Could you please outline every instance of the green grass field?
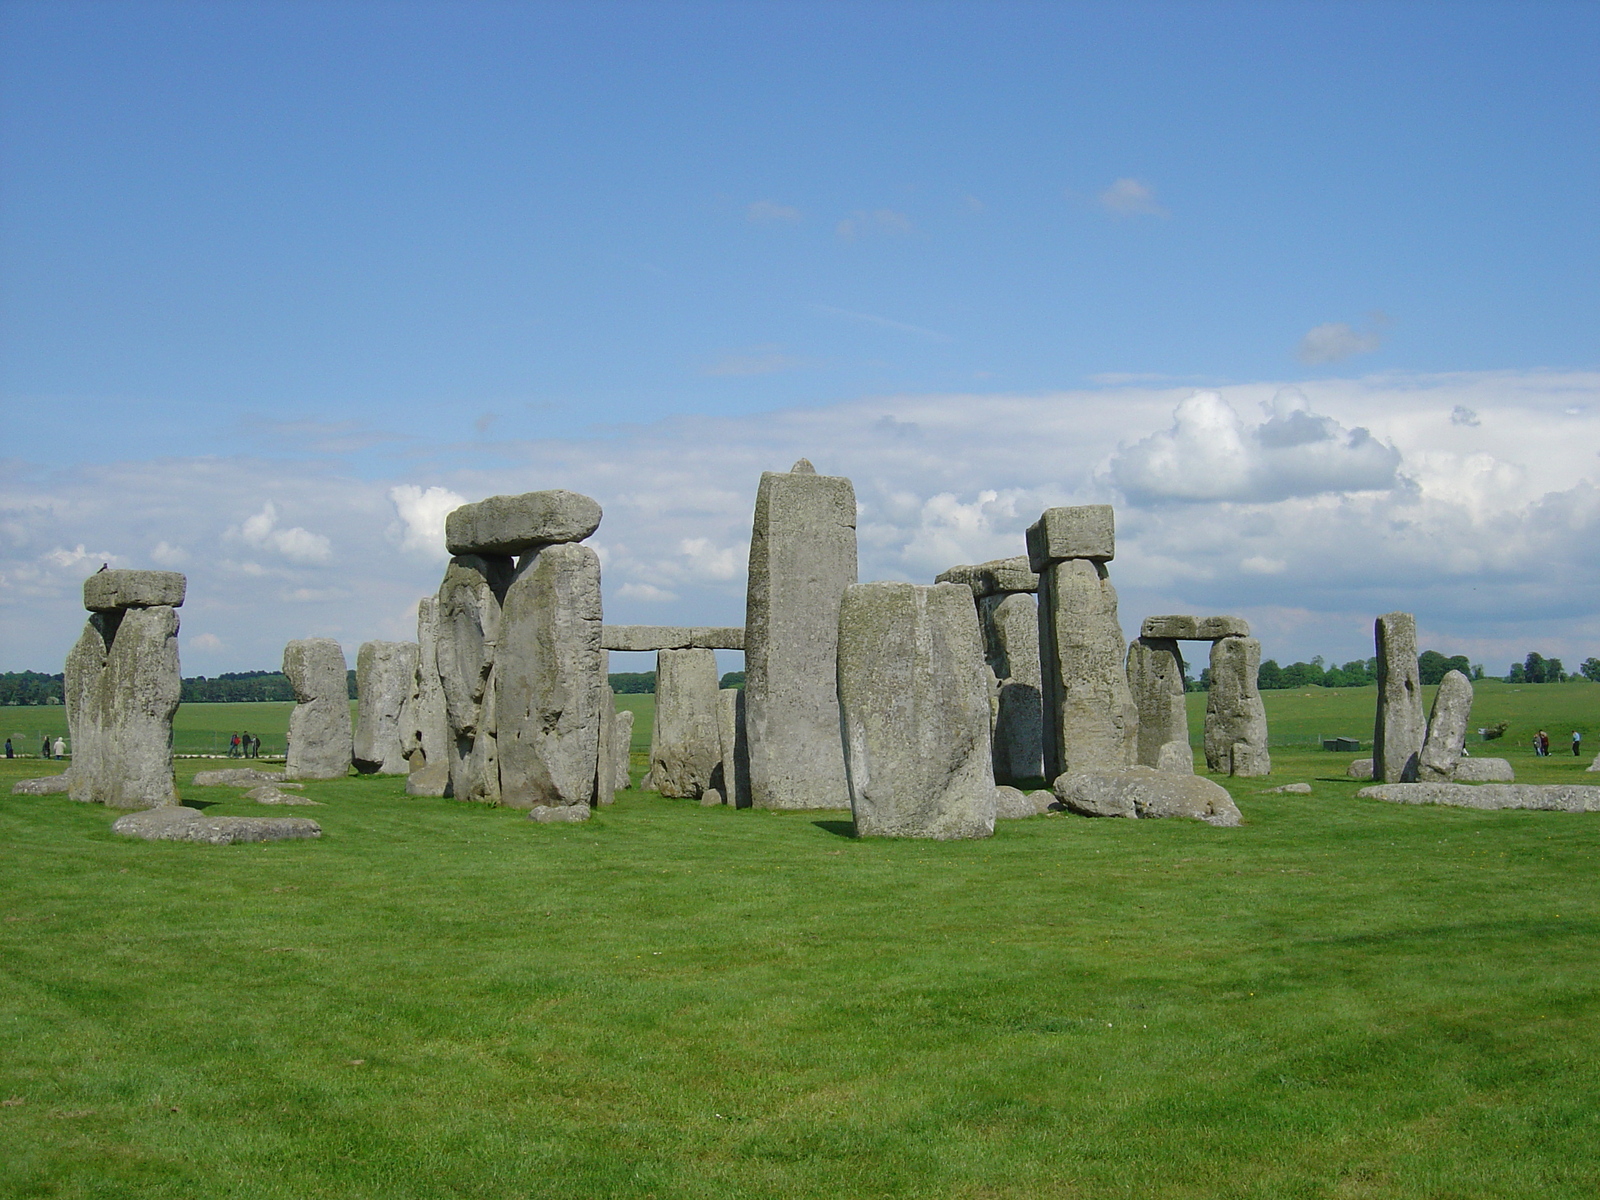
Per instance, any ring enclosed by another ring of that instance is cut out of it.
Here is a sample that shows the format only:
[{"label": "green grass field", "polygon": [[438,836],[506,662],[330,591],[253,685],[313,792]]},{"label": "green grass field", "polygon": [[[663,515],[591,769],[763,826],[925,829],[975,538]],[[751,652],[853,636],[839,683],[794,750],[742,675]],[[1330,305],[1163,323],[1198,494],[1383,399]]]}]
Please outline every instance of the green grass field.
[{"label": "green grass field", "polygon": [[[583,826],[537,826],[519,813],[404,796],[399,779],[366,777],[307,787],[327,835],[318,842],[226,847],[130,842],[108,832],[113,813],[53,797],[7,797],[0,809],[0,1195],[34,1197],[1123,1197],[1590,1197],[1600,1190],[1599,817],[1413,808],[1356,800],[1343,755],[1284,746],[1270,780],[1224,780],[1247,818],[1243,828],[1053,817],[1006,823],[986,842],[855,841],[845,813],[732,812],[630,791]],[[1478,693],[1562,742],[1600,700],[1600,689],[1576,685]],[[1362,692],[1267,696],[1274,726],[1356,734]],[[1508,744],[1521,779],[1594,781],[1570,755],[1542,760]],[[179,768],[185,800],[233,813],[271,813],[224,789],[193,789],[194,760]],[[637,751],[648,745],[649,697],[634,697]],[[1265,796],[1264,787],[1304,779],[1311,797]],[[27,760],[4,764],[0,785],[42,769]]]}]

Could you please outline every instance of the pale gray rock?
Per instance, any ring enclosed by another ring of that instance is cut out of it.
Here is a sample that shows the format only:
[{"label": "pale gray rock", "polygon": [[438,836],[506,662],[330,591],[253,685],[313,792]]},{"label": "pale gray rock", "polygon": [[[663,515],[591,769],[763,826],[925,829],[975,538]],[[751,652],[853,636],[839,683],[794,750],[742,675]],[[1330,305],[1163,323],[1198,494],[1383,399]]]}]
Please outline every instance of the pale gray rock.
[{"label": "pale gray rock", "polygon": [[450,762],[447,757],[445,761],[423,765],[407,775],[405,789],[407,796],[442,797],[449,794],[450,782]]},{"label": "pale gray rock", "polygon": [[1418,777],[1420,755],[1426,734],[1417,656],[1415,624],[1412,613],[1394,612],[1376,618],[1375,625],[1377,703],[1373,746],[1374,778],[1387,783],[1412,782]]},{"label": "pale gray rock", "polygon": [[590,497],[560,489],[496,496],[455,509],[446,517],[446,544],[451,555],[519,555],[547,544],[582,542],[598,528],[602,518],[601,506]]},{"label": "pale gray rock", "polygon": [[1288,784],[1278,787],[1263,790],[1262,794],[1308,794],[1312,792],[1312,787],[1309,783],[1299,782]]},{"label": "pale gray rock", "polygon": [[994,653],[990,660],[999,677],[1038,688],[1041,683],[1038,606],[1033,594],[1010,593],[1004,595],[988,612],[988,625],[992,628]]},{"label": "pale gray rock", "polygon": [[1117,616],[1117,597],[1103,563],[1080,558],[1051,564],[1042,572],[1039,599],[1039,629],[1042,682],[1044,776],[1050,780],[1068,771],[1118,769],[1134,762],[1138,742],[1138,714],[1124,668],[1125,643]]},{"label": "pale gray rock", "polygon": [[725,688],[718,691],[718,724],[721,759],[717,782],[728,803],[738,808],[750,808],[748,757],[748,748],[745,731],[744,692],[737,688]]},{"label": "pale gray rock", "polygon": [[112,832],[146,840],[164,840],[226,845],[238,842],[257,842],[317,838],[323,833],[319,824],[311,819],[222,816],[213,818],[195,809],[174,805],[127,814],[113,823]]},{"label": "pale gray rock", "polygon": [[722,759],[717,666],[714,652],[708,648],[658,651],[650,772],[656,791],[666,797],[699,798],[713,783],[713,775]]},{"label": "pale gray rock", "polygon": [[453,740],[438,663],[438,596],[426,596],[418,602],[417,664],[410,698],[403,715],[402,752],[413,774],[429,766],[443,765],[447,772]]},{"label": "pale gray rock", "polygon": [[182,607],[186,591],[186,577],[178,572],[118,569],[101,571],[88,577],[83,584],[84,607],[91,611],[102,612],[139,607]]},{"label": "pale gray rock", "polygon": [[1198,776],[1159,772],[1147,767],[1137,766],[1118,771],[1072,772],[1056,779],[1053,794],[1066,809],[1087,816],[1142,818],[1185,817],[1224,827],[1239,826],[1242,816],[1226,790],[1211,780]]},{"label": "pale gray rock", "polygon": [[717,788],[707,788],[699,798],[699,802],[702,807],[711,807],[722,806],[725,802],[722,794]]},{"label": "pale gray rock", "polygon": [[982,641],[970,591],[957,585],[874,582],[846,588],[839,617],[838,688],[852,808],[857,836],[920,837],[940,839],[987,837],[994,831],[995,801]]},{"label": "pale gray rock", "polygon": [[290,718],[284,778],[317,780],[343,778],[349,773],[352,754],[352,729],[345,660],[340,644],[331,638],[290,640],[284,650],[283,669],[298,699]]},{"label": "pale gray rock", "polygon": [[999,594],[1031,593],[1038,591],[1038,576],[1029,566],[1028,558],[1024,555],[977,564],[954,566],[936,576],[935,583],[953,583],[970,587],[977,599]]},{"label": "pale gray rock", "polygon": [[1250,637],[1249,622],[1242,618],[1227,616],[1213,616],[1200,619],[1197,631],[1198,640],[1215,640],[1228,637]]},{"label": "pale gray rock", "polygon": [[1490,810],[1515,809],[1574,812],[1600,812],[1600,785],[1478,784],[1419,782],[1378,785],[1361,789],[1356,796],[1394,803],[1421,805],[1439,805]]},{"label": "pale gray rock", "polygon": [[1184,661],[1175,639],[1143,636],[1129,644],[1127,663],[1128,684],[1138,710],[1137,763],[1154,769],[1193,774],[1193,757],[1189,741],[1184,684]]},{"label": "pale gray rock", "polygon": [[604,712],[601,636],[602,615],[600,562],[592,548],[574,543],[549,544],[521,560],[505,596],[495,660],[495,713],[501,803],[516,808],[586,805],[596,802],[600,721]]},{"label": "pale gray rock", "polygon": [[181,684],[177,639],[179,624],[176,609],[165,605],[98,612],[89,621],[83,637],[69,656],[69,718],[75,739],[82,736],[83,755],[79,756],[76,740],[68,793],[73,800],[96,802],[115,808],[146,808],[178,804],[173,765],[172,722],[180,700]]},{"label": "pale gray rock", "polygon": [[[616,791],[626,785],[617,778],[615,768],[617,756],[613,740],[616,734],[616,713],[615,694],[608,682],[602,684],[598,728],[596,805],[614,804]],[[609,680],[609,654],[601,650],[601,680]]]},{"label": "pale gray rock", "polygon": [[750,548],[746,624],[746,713],[751,799],[756,808],[803,809],[847,807],[850,801],[841,742],[837,674],[838,617],[845,588],[856,582],[855,494],[850,480],[802,471],[763,473],[757,495]]},{"label": "pale gray rock", "polygon": [[322,802],[316,801],[297,792],[284,790],[277,785],[262,785],[243,792],[243,798],[267,805],[302,806],[320,806]]},{"label": "pale gray rock", "polygon": [[1054,799],[1053,793],[1042,791],[1025,793],[1011,786],[999,785],[994,790],[996,819],[1024,819],[1045,814]]},{"label": "pale gray rock", "polygon": [[357,664],[358,705],[352,757],[355,768],[363,774],[402,775],[409,771],[404,751],[403,718],[409,705],[417,675],[418,649],[416,643],[368,641],[359,648]]},{"label": "pale gray rock", "polygon": [[[1515,776],[1512,764],[1503,758],[1460,758],[1455,765],[1452,776],[1453,782],[1486,782],[1507,783],[1514,782]],[[1366,778],[1371,778],[1370,772]]]},{"label": "pale gray rock", "polygon": [[1030,570],[1042,573],[1049,564],[1075,559],[1085,559],[1103,563],[1114,559],[1114,513],[1111,505],[1086,505],[1047,509],[1027,531],[1026,537]]},{"label": "pale gray rock", "polygon": [[1141,627],[1141,637],[1180,640],[1203,640],[1212,641],[1226,637],[1247,637],[1251,634],[1248,622],[1241,618],[1226,616],[1199,617],[1182,615],[1167,615],[1146,618]]},{"label": "pale gray rock", "polygon": [[494,673],[495,651],[500,632],[503,601],[514,570],[510,557],[466,555],[452,558],[438,592],[436,655],[452,742],[448,749],[451,780],[449,794],[457,799],[497,805],[501,792],[496,736]]},{"label": "pale gray rock", "polygon": [[1425,740],[1418,759],[1418,780],[1441,782],[1454,779],[1455,768],[1462,755],[1473,701],[1473,686],[1461,671],[1451,670],[1442,678],[1430,712]]},{"label": "pale gray rock", "polygon": [[1043,755],[1043,715],[1039,650],[1039,624],[1037,606],[1033,595],[1022,592],[1006,593],[988,616],[1004,677],[998,681],[993,736],[994,773],[997,780],[1016,781],[1042,778],[1044,774]]},{"label": "pale gray rock", "polygon": [[254,787],[259,785],[282,783],[287,777],[286,772],[268,772],[253,768],[233,768],[199,771],[192,777],[192,785],[202,787]]},{"label": "pale gray rock", "polygon": [[1346,773],[1349,778],[1361,780],[1371,780],[1374,776],[1374,764],[1371,758],[1353,760],[1348,766]]},{"label": "pale gray rock", "polygon": [[745,645],[745,630],[741,627],[682,627],[626,625],[605,625],[602,629],[602,647],[608,651],[651,652],[669,649],[710,649],[743,650]]},{"label": "pale gray rock", "polygon": [[631,786],[631,753],[635,713],[630,710],[620,710],[615,713],[613,724],[613,739],[614,771],[618,789],[623,790]]},{"label": "pale gray rock", "polygon": [[591,809],[588,803],[573,805],[537,805],[527,813],[530,819],[540,823],[570,823],[587,821],[591,815]]},{"label": "pale gray rock", "polygon": [[1260,642],[1255,638],[1228,637],[1213,642],[1210,657],[1210,689],[1208,693],[1203,742],[1208,768],[1214,772],[1243,777],[1265,776],[1271,772],[1266,716],[1257,683],[1260,660]]},{"label": "pale gray rock", "polygon": [[14,784],[10,790],[12,795],[31,795],[36,796],[62,794],[69,792],[70,782],[67,773],[52,776],[21,780]]}]

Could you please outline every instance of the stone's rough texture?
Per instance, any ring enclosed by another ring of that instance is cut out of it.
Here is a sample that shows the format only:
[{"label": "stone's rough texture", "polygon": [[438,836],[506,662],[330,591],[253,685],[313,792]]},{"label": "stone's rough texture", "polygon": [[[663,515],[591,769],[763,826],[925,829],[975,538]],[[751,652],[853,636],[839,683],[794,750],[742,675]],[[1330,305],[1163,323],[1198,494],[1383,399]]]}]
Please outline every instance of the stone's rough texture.
[{"label": "stone's rough texture", "polygon": [[1276,788],[1265,789],[1261,794],[1309,794],[1312,790],[1311,784],[1303,782],[1287,784]]},{"label": "stone's rough texture", "polygon": [[[1463,758],[1457,761],[1452,774],[1452,780],[1456,782],[1490,782],[1505,783],[1514,782],[1515,776],[1511,763],[1503,758]],[[1370,771],[1364,778],[1372,778]]]},{"label": "stone's rough texture", "polygon": [[712,649],[743,650],[745,645],[745,630],[741,627],[682,627],[626,625],[607,625],[602,628],[602,647],[609,651],[651,652],[669,649]]},{"label": "stone's rough texture", "polygon": [[744,691],[736,688],[724,688],[718,692],[718,723],[721,760],[717,780],[719,789],[725,797],[728,804],[738,808],[750,808],[748,749],[745,728],[745,706]]},{"label": "stone's rough texture", "polygon": [[138,607],[180,607],[184,602],[186,590],[186,577],[178,572],[140,570],[105,570],[90,576],[84,582],[83,595],[85,608],[91,611],[108,611]]},{"label": "stone's rough texture", "polygon": [[845,593],[839,618],[838,685],[849,785],[857,835],[946,839],[990,836],[995,820],[988,700],[981,640],[970,591],[955,585],[920,586],[907,583],[877,582],[850,586]]},{"label": "stone's rough texture", "polygon": [[603,514],[600,505],[590,497],[559,489],[520,494],[496,496],[455,509],[446,518],[446,544],[451,555],[518,555],[545,544],[581,542],[598,528]]},{"label": "stone's rough texture", "polygon": [[1473,685],[1461,671],[1451,670],[1442,678],[1430,713],[1425,741],[1418,759],[1418,779],[1425,781],[1447,781],[1453,778],[1456,766],[1462,755],[1473,699]]},{"label": "stone's rough texture", "polygon": [[1590,766],[1586,768],[1586,771],[1593,772],[1600,771],[1600,755],[1597,755],[1595,759],[1591,762]]},{"label": "stone's rough texture", "polygon": [[666,797],[699,798],[713,783],[713,775],[722,759],[716,658],[710,649],[663,650],[658,653],[650,771],[655,790]]},{"label": "stone's rough texture", "polygon": [[1161,638],[1177,640],[1215,640],[1225,637],[1248,637],[1250,632],[1248,621],[1240,618],[1226,616],[1200,617],[1178,615],[1147,617],[1141,626],[1141,636],[1147,638]]},{"label": "stone's rough texture", "polygon": [[345,777],[350,769],[352,753],[352,727],[348,697],[347,671],[343,651],[336,640],[321,638],[289,641],[284,651],[283,669],[299,701],[290,715],[285,779],[332,779]]},{"label": "stone's rough texture", "polygon": [[614,757],[614,774],[619,790],[631,787],[631,752],[635,713],[630,710],[620,710],[615,713],[613,724],[613,737],[612,750]]},{"label": "stone's rough texture", "polygon": [[1527,809],[1572,812],[1600,812],[1600,786],[1587,785],[1420,783],[1385,784],[1361,789],[1357,794],[1358,798],[1377,799],[1394,803],[1421,805],[1440,805],[1481,809]]},{"label": "stone's rough texture", "polygon": [[1114,514],[1110,504],[1049,508],[1026,532],[1029,565],[1032,571],[1042,573],[1049,564],[1072,559],[1084,559],[1104,562],[1114,559]]},{"label": "stone's rough texture", "polygon": [[200,771],[193,776],[192,782],[194,786],[205,787],[252,787],[262,784],[274,784],[283,782],[287,777],[286,772],[268,772],[253,768],[237,768]]},{"label": "stone's rough texture", "polygon": [[1041,575],[1039,629],[1042,680],[1044,777],[1051,779],[1068,771],[1116,769],[1132,764],[1137,751],[1138,715],[1123,665],[1125,646],[1118,618],[1116,593],[1102,564],[1081,558],[1050,565]]},{"label": "stone's rough texture", "polygon": [[749,562],[746,629],[746,715],[752,804],[761,809],[845,808],[850,802],[841,742],[837,674],[839,615],[844,590],[856,581],[856,500],[850,479],[813,473],[763,473],[755,506]]},{"label": "stone's rough texture", "polygon": [[509,557],[468,555],[454,557],[447,568],[438,593],[436,654],[452,743],[448,748],[451,781],[449,794],[456,799],[498,804],[500,793],[493,680],[496,645],[500,632],[502,604],[515,567]]},{"label": "stone's rough texture", "polygon": [[568,543],[547,546],[522,559],[505,598],[495,659],[495,712],[501,803],[514,807],[587,805],[595,802],[601,717],[605,690],[600,639],[602,615],[600,562],[594,551],[586,546]]},{"label": "stone's rough texture", "polygon": [[402,733],[402,751],[413,773],[429,766],[444,764],[447,770],[453,741],[438,663],[438,602],[436,596],[426,596],[418,602],[417,664],[409,703],[404,712],[405,721]]},{"label": "stone's rough texture", "polygon": [[1015,781],[1043,777],[1043,717],[1038,639],[1039,627],[1037,605],[1031,594],[1011,592],[991,609],[986,623],[992,631],[999,664],[1005,670],[998,687],[996,715],[992,734],[995,779]]},{"label": "stone's rough texture", "polygon": [[1369,780],[1373,778],[1373,772],[1374,764],[1371,758],[1353,760],[1348,766],[1346,772],[1347,776],[1354,779]]},{"label": "stone's rough texture", "polygon": [[1154,769],[1193,774],[1193,757],[1189,742],[1184,685],[1184,663],[1176,639],[1144,636],[1129,644],[1127,663],[1128,684],[1138,710],[1137,763]]},{"label": "stone's rough texture", "polygon": [[112,825],[113,832],[146,840],[184,841],[220,845],[236,843],[315,838],[323,833],[317,822],[304,818],[239,817],[235,816],[209,817],[197,810],[179,806],[169,806],[125,815]]},{"label": "stone's rough texture", "polygon": [[20,780],[9,789],[13,795],[47,795],[68,793],[70,784],[67,773],[39,778]]},{"label": "stone's rough texture", "polygon": [[415,686],[419,649],[416,643],[371,641],[363,644],[358,651],[357,670],[358,707],[352,757],[356,769],[363,774],[405,774],[409,770],[405,755],[402,718],[406,713]]},{"label": "stone's rough texture", "polygon": [[1045,814],[1054,799],[1053,793],[1041,791],[1026,794],[1013,787],[1001,785],[994,788],[996,819],[1022,819]]},{"label": "stone's rough texture", "polygon": [[709,807],[722,806],[725,802],[722,794],[717,788],[707,788],[700,797],[699,802],[702,807]]},{"label": "stone's rough texture", "polygon": [[1030,567],[1026,555],[971,565],[961,565],[950,568],[936,577],[935,583],[953,583],[970,587],[976,599],[998,594],[1029,593],[1038,591],[1038,576]]},{"label": "stone's rough texture", "polygon": [[790,474],[805,474],[812,475],[816,474],[815,468],[811,462],[802,456],[790,469]]},{"label": "stone's rough texture", "polygon": [[1119,771],[1072,772],[1055,779],[1054,794],[1066,809],[1083,815],[1139,818],[1186,817],[1219,826],[1238,826],[1242,816],[1226,790],[1214,782],[1199,776],[1162,773],[1147,767],[1133,767]]},{"label": "stone's rough texture", "polygon": [[1374,778],[1390,783],[1415,781],[1418,775],[1420,754],[1426,735],[1417,654],[1414,617],[1409,613],[1395,612],[1378,617],[1375,624],[1377,703],[1373,744]]},{"label": "stone's rough texture", "polygon": [[296,792],[284,790],[275,785],[262,785],[244,792],[242,798],[269,805],[305,806],[312,805],[320,806],[322,802],[318,802]]},{"label": "stone's rough texture", "polygon": [[591,807],[586,804],[553,806],[549,805],[536,806],[529,811],[528,818],[541,823],[566,823],[587,821],[591,815]]},{"label": "stone's rough texture", "polygon": [[[601,688],[596,771],[596,787],[595,804],[608,805],[615,802],[615,792],[626,784],[619,781],[615,771],[616,754],[613,742],[616,732],[616,712],[615,693],[608,683],[603,683]],[[601,650],[601,680],[609,680],[609,657],[606,651]]]},{"label": "stone's rough texture", "polygon": [[1031,594],[1006,594],[989,612],[989,624],[993,631],[996,662],[991,662],[1000,677],[1039,688],[1041,681],[1038,605]]},{"label": "stone's rough texture", "polygon": [[1208,693],[1203,742],[1209,770],[1241,777],[1269,775],[1268,731],[1264,707],[1257,686],[1261,647],[1257,639],[1229,637],[1213,642],[1210,658],[1211,687]]},{"label": "stone's rough texture", "polygon": [[448,794],[450,782],[450,763],[448,759],[444,761],[429,764],[409,773],[406,780],[406,794],[411,796],[442,797]]},{"label": "stone's rough texture", "polygon": [[74,800],[99,802],[115,808],[147,808],[178,803],[173,767],[172,722],[179,703],[181,684],[177,639],[179,623],[175,607],[155,606],[96,613],[69,657],[67,691],[70,727],[75,739],[69,793]]}]

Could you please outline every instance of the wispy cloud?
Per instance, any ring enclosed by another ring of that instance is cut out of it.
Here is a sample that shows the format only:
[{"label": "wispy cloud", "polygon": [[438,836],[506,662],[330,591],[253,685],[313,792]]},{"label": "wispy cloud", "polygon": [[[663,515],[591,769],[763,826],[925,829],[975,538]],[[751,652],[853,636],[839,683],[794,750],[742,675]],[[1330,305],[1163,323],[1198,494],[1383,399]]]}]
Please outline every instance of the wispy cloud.
[{"label": "wispy cloud", "polygon": [[752,223],[763,224],[792,224],[801,222],[804,216],[801,210],[795,207],[778,203],[770,200],[759,200],[748,205],[746,209],[746,220]]},{"label": "wispy cloud", "polygon": [[1382,337],[1377,326],[1384,324],[1383,314],[1374,314],[1367,328],[1359,330],[1346,323],[1327,323],[1316,326],[1305,334],[1296,349],[1296,356],[1301,362],[1311,365],[1341,361],[1354,356],[1375,352],[1382,346]]},{"label": "wispy cloud", "polygon": [[816,304],[811,306],[815,311],[860,323],[935,340],[949,340],[948,335],[909,323],[899,321],[873,314],[863,313],[822,304]]},{"label": "wispy cloud", "polygon": [[1142,216],[1169,217],[1171,213],[1157,202],[1154,187],[1135,178],[1119,178],[1098,194],[1098,200],[1103,209],[1112,215],[1120,217]]},{"label": "wispy cloud", "polygon": [[906,214],[885,207],[870,212],[859,211],[839,221],[836,227],[837,236],[845,240],[853,240],[858,237],[874,233],[896,235],[907,235],[914,231],[913,223]]},{"label": "wispy cloud", "polygon": [[809,360],[783,353],[779,346],[759,346],[742,351],[732,352],[701,368],[701,375],[716,377],[757,376],[804,368],[814,364]]}]

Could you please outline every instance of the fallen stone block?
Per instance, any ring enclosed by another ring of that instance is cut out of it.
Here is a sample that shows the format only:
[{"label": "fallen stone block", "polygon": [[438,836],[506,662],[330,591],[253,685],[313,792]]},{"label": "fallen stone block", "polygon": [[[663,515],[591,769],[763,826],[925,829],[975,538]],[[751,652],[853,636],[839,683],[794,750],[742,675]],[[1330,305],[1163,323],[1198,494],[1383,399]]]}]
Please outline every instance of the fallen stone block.
[{"label": "fallen stone block", "polygon": [[1371,758],[1353,760],[1348,766],[1346,772],[1348,777],[1361,780],[1371,780],[1374,776],[1374,764]]},{"label": "fallen stone block", "polygon": [[258,842],[315,838],[322,835],[321,827],[313,820],[300,818],[235,817],[231,816],[209,817],[198,810],[180,806],[166,806],[130,813],[118,819],[111,828],[118,834],[150,840],[183,841],[225,846],[236,842]]},{"label": "fallen stone block", "polygon": [[407,775],[406,794],[411,796],[442,797],[446,795],[450,782],[450,765],[448,761],[435,762]]},{"label": "fallen stone block", "polygon": [[83,590],[84,607],[91,611],[103,612],[129,608],[166,606],[179,607],[183,605],[186,591],[186,577],[178,572],[121,569],[101,571],[85,579]]},{"label": "fallen stone block", "polygon": [[1046,790],[1027,793],[1008,785],[999,785],[994,790],[996,820],[1024,819],[1045,814],[1054,800],[1054,795]]},{"label": "fallen stone block", "polygon": [[1418,782],[1380,785],[1361,789],[1356,796],[1394,803],[1421,805],[1438,805],[1488,810],[1515,809],[1573,812],[1600,812],[1600,785],[1477,784]]},{"label": "fallen stone block", "polygon": [[590,497],[559,488],[516,495],[496,496],[455,509],[446,517],[446,543],[451,555],[518,555],[544,544],[580,542],[595,532],[602,519],[602,507]]},{"label": "fallen stone block", "polygon": [[544,805],[533,807],[528,814],[529,819],[541,823],[566,823],[587,821],[591,815],[591,808],[587,804],[558,806]]},{"label": "fallen stone block", "polygon": [[1515,774],[1511,763],[1503,758],[1462,758],[1456,761],[1450,781],[1466,783],[1510,783],[1515,781]]},{"label": "fallen stone block", "polygon": [[323,803],[311,799],[296,792],[282,790],[280,786],[264,785],[245,791],[242,797],[263,804],[293,806],[319,806]]},{"label": "fallen stone block", "polygon": [[1241,815],[1229,794],[1219,785],[1200,776],[1161,773],[1146,767],[1132,767],[1117,771],[1090,771],[1066,774],[1055,780],[1054,794],[1065,808],[1080,815],[1137,818],[1186,817],[1229,828],[1241,824]]},{"label": "fallen stone block", "polygon": [[1299,782],[1263,790],[1260,794],[1310,794],[1313,788],[1309,783]]},{"label": "fallen stone block", "polygon": [[1102,562],[1114,560],[1115,537],[1113,508],[1109,504],[1048,508],[1026,532],[1029,566],[1033,572],[1042,572],[1049,564],[1074,559],[1086,559]]},{"label": "fallen stone block", "polygon": [[225,786],[230,787],[253,787],[261,784],[280,783],[287,777],[284,772],[267,772],[252,768],[208,770],[197,772],[191,781],[194,786],[203,787]]},{"label": "fallen stone block", "polygon": [[66,773],[40,778],[20,780],[11,787],[12,795],[49,795],[69,792],[70,782]]},{"label": "fallen stone block", "polygon": [[715,807],[724,805],[724,799],[721,792],[714,788],[707,788],[700,797],[699,804],[703,807]]}]

